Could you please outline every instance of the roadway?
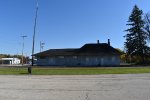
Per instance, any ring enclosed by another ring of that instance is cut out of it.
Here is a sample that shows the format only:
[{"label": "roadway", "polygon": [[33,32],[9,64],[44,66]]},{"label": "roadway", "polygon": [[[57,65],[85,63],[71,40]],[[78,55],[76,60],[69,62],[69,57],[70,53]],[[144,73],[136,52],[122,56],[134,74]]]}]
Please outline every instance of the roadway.
[{"label": "roadway", "polygon": [[150,100],[150,74],[118,74],[116,75],[61,75],[63,76],[57,75],[50,75],[44,76],[46,75],[0,75],[0,100]]}]

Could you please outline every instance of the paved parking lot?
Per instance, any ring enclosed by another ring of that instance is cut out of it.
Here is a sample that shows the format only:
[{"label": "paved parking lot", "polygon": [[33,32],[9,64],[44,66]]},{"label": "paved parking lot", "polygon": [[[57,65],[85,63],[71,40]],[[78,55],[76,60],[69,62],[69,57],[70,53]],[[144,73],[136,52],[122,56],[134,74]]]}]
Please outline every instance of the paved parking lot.
[{"label": "paved parking lot", "polygon": [[14,75],[0,75],[0,100],[150,100],[150,74],[125,74],[123,75],[83,75],[63,76],[53,76],[27,75],[18,76]]}]

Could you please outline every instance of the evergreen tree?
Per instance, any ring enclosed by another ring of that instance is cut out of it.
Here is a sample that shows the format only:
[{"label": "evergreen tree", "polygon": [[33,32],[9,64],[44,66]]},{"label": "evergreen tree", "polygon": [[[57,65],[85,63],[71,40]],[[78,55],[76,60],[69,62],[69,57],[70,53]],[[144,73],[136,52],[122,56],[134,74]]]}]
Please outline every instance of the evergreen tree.
[{"label": "evergreen tree", "polygon": [[125,31],[128,33],[125,35],[126,40],[125,44],[126,52],[128,56],[134,56],[132,55],[136,56],[141,57],[141,62],[144,62],[144,58],[148,51],[148,48],[146,44],[147,36],[146,32],[144,30],[144,21],[142,19],[143,12],[135,5],[131,14],[129,17],[128,23],[127,25],[131,27]]},{"label": "evergreen tree", "polygon": [[145,31],[147,33],[148,37],[148,42],[150,42],[150,12],[148,13],[146,13],[144,17],[145,27],[144,25]]}]

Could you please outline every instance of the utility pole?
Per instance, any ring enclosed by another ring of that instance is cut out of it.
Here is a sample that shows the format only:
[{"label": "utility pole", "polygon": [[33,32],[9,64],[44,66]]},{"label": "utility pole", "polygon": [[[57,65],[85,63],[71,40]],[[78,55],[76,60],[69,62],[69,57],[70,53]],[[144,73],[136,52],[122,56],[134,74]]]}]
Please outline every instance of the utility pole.
[{"label": "utility pole", "polygon": [[42,52],[44,47],[45,43],[40,41],[40,52]]},{"label": "utility pole", "polygon": [[24,45],[24,38],[28,36],[23,35],[25,36],[21,36],[23,40],[22,45],[22,66],[23,64],[23,59],[24,61],[23,57]]},{"label": "utility pole", "polygon": [[[33,40],[32,51],[32,67],[34,64],[34,57],[33,56],[34,52],[35,40],[36,26],[37,22],[38,8],[38,0],[37,1],[36,11],[35,14],[36,12],[35,17],[34,29],[33,36]],[[28,73],[31,74],[32,73],[32,69],[31,66],[29,67],[28,68]]]}]

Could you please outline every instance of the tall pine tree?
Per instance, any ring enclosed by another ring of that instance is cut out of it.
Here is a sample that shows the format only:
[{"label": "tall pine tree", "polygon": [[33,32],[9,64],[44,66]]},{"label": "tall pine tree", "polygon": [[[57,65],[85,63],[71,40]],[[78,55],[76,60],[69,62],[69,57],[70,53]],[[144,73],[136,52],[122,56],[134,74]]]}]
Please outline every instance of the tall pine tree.
[{"label": "tall pine tree", "polygon": [[125,31],[128,33],[125,35],[126,40],[125,45],[127,55],[131,56],[135,55],[133,56],[137,56],[141,58],[141,62],[144,62],[144,59],[147,52],[147,48],[148,48],[146,44],[147,36],[146,32],[144,30],[144,21],[142,19],[143,12],[135,5],[130,16],[129,17],[128,23],[127,25],[131,27]]}]

